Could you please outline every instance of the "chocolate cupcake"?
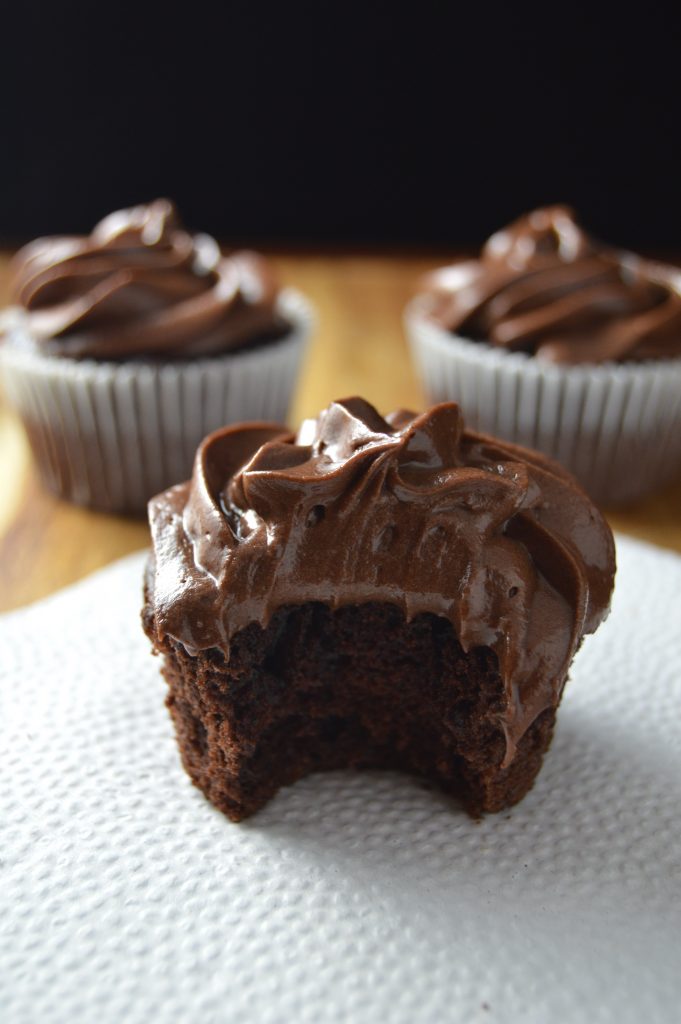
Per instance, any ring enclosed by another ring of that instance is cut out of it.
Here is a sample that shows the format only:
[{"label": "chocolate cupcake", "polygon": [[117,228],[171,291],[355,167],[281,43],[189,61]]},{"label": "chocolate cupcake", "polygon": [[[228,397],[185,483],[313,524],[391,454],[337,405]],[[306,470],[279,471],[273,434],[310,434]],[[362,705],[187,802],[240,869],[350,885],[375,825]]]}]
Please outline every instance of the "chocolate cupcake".
[{"label": "chocolate cupcake", "polygon": [[4,315],[0,359],[7,398],[22,419],[42,478],[53,492],[76,503],[118,512],[142,512],[151,495],[188,477],[197,446],[206,434],[225,424],[250,417],[285,418],[311,323],[310,307],[298,292],[279,288],[267,263],[254,253],[240,252],[225,257],[211,236],[190,234],[180,225],[172,202],[162,200],[106,216],[87,237],[41,238],[22,249],[14,259],[13,307]]},{"label": "chocolate cupcake", "polygon": [[293,435],[283,426],[258,423],[228,427],[207,438],[198,451],[191,480],[152,499],[149,509],[153,543],[145,584],[144,629],[163,660],[170,709],[186,771],[209,799],[236,822],[261,808],[282,787],[315,770],[350,768],[402,768],[434,781],[476,815],[514,805],[531,788],[553,733],[555,716],[571,662],[586,633],[593,632],[608,613],[615,569],[613,537],[602,516],[567,472],[539,454],[464,430],[458,405],[446,402],[419,416],[402,410],[383,419],[366,401],[354,398],[335,403]]},{"label": "chocolate cupcake", "polygon": [[478,260],[463,261],[427,275],[406,312],[406,327],[413,355],[430,401],[458,401],[472,427],[536,448],[560,461],[576,475],[595,500],[605,503],[630,502],[661,486],[681,470],[681,271],[597,243],[577,225],[570,209],[560,206],[537,210],[489,238]]}]

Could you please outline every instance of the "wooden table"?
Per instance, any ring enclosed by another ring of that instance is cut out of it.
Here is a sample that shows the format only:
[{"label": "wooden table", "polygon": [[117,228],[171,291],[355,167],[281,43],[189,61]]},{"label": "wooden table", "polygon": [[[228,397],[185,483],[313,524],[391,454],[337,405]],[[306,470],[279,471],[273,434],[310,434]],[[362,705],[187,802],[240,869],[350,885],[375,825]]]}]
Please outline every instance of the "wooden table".
[{"label": "wooden table", "polygon": [[[360,392],[384,412],[399,406],[421,408],[424,400],[410,366],[401,325],[401,312],[417,276],[444,261],[442,254],[418,257],[322,254],[272,254],[283,281],[299,286],[317,306],[320,324],[295,397],[291,418],[293,423],[316,412],[334,398]],[[92,512],[59,501],[46,493],[38,482],[22,432],[12,416],[0,404],[0,477],[2,484],[0,518],[0,610],[8,610],[42,597],[127,553],[148,545],[146,523]],[[609,515],[613,528],[681,552],[681,481],[664,492],[628,510]],[[0,256],[0,303],[4,304],[7,286],[7,256]]]}]

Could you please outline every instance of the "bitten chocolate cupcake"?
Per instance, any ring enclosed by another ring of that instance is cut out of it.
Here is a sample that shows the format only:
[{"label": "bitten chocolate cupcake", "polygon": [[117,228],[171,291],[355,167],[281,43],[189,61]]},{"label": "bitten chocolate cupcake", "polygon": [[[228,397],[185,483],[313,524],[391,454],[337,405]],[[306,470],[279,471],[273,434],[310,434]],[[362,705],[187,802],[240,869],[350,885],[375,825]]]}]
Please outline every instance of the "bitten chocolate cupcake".
[{"label": "bitten chocolate cupcake", "polygon": [[311,308],[297,291],[280,289],[266,260],[251,252],[238,252],[225,257],[211,236],[190,234],[181,226],[172,202],[161,200],[109,215],[88,236],[41,238],[22,249],[14,259],[13,306],[5,315],[0,357],[6,397],[22,419],[41,475],[50,490],[74,502],[112,511],[142,512],[151,495],[188,477],[197,446],[206,434],[229,422],[252,417],[285,418],[311,323]]},{"label": "bitten chocolate cupcake", "polygon": [[477,260],[465,260],[427,275],[406,312],[406,327],[413,355],[430,401],[458,400],[471,426],[538,449],[560,461],[578,477],[594,499],[604,503],[630,502],[661,486],[681,470],[681,271],[598,243],[578,226],[570,209],[558,206],[534,211],[491,237]]},{"label": "bitten chocolate cupcake", "polygon": [[193,782],[235,822],[260,809],[279,789],[313,771],[347,768],[401,768],[434,781],[476,815],[514,805],[531,788],[551,739],[556,713],[571,662],[586,633],[594,632],[608,612],[615,570],[613,534],[584,492],[564,470],[539,454],[465,430],[457,404],[444,403],[419,416],[402,410],[385,418],[361,398],[336,402],[293,435],[283,426],[255,423],[227,427],[207,438],[198,451],[191,480],[152,499],[149,510],[153,541],[145,588],[144,628],[163,664],[182,760]]}]

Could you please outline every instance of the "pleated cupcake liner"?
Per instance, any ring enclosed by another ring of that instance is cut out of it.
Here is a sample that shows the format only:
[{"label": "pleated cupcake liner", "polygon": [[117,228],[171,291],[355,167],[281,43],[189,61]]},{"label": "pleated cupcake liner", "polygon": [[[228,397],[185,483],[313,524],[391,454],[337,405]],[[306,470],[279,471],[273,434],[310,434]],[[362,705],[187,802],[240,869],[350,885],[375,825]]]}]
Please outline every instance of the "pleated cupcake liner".
[{"label": "pleated cupcake liner", "polygon": [[523,353],[509,353],[450,333],[428,318],[418,297],[409,304],[405,313],[405,327],[412,356],[429,402],[452,400],[460,404],[468,427],[538,450],[560,462],[576,476],[595,501],[604,504],[621,504],[637,500],[664,485],[681,472],[681,360],[563,367],[544,363]]},{"label": "pleated cupcake liner", "polygon": [[196,449],[205,435],[226,424],[248,419],[285,422],[303,355],[315,320],[312,308],[300,293],[288,288],[280,295],[279,308],[293,328],[284,338],[251,349],[209,358],[166,363],[78,361],[41,354],[34,345],[24,345],[11,335],[0,348],[0,365],[6,400],[22,420],[42,478],[52,492],[75,503],[113,512],[143,513],[150,497],[190,476]]}]

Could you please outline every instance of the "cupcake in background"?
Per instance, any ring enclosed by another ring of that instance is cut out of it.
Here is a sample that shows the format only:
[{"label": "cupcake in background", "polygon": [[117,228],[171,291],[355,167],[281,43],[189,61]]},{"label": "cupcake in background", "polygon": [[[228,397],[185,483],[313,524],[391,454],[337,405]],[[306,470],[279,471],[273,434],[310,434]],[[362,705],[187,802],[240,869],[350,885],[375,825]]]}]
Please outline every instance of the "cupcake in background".
[{"label": "cupcake in background", "polygon": [[151,496],[189,477],[197,446],[205,435],[226,424],[245,419],[285,419],[313,318],[308,302],[294,289],[280,289],[266,260],[251,252],[223,255],[214,239],[204,234],[190,234],[181,226],[172,202],[163,199],[108,215],[88,236],[41,238],[25,247],[14,257],[13,305],[3,316],[0,358],[5,395],[23,422],[41,477],[52,492],[77,503],[114,512],[142,512]]},{"label": "cupcake in background", "polygon": [[537,449],[560,461],[577,476],[594,499],[604,504],[634,501],[681,473],[681,271],[596,242],[583,231],[568,208],[559,205],[534,211],[491,237],[477,260],[461,261],[425,276],[404,316],[411,349],[429,401],[459,401],[471,427]]}]

